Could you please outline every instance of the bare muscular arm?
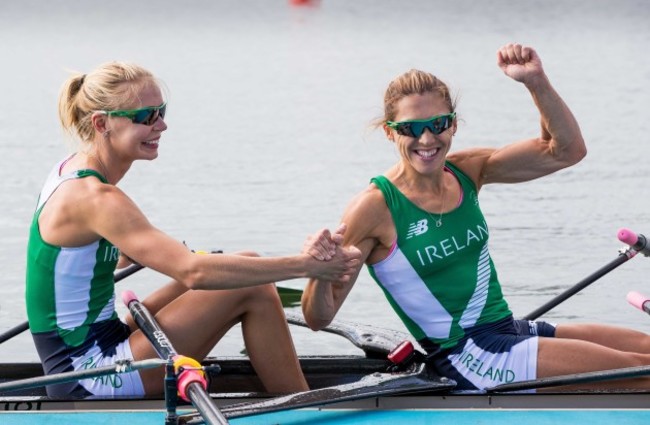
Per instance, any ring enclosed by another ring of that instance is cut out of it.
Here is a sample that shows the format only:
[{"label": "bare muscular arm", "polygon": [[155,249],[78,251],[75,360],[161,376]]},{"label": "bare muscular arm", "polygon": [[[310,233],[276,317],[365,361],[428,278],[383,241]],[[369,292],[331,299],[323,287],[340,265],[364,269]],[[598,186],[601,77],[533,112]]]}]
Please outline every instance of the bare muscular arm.
[{"label": "bare muscular arm", "polygon": [[104,184],[91,177],[63,183],[46,205],[40,221],[44,237],[50,242],[62,246],[82,246],[102,237],[108,240],[130,259],[171,277],[191,289],[220,289],[237,288],[302,277],[315,277],[346,280],[359,263],[357,253],[341,250],[328,262],[319,261],[307,254],[279,257],[252,257],[233,255],[197,255],[188,250],[186,246],[153,226],[130,198],[115,186]]},{"label": "bare muscular arm", "polygon": [[355,197],[346,210],[341,220],[345,224],[342,247],[355,246],[360,252],[360,261],[350,276],[350,280],[329,280],[312,278],[304,290],[301,303],[305,319],[310,328],[314,330],[319,330],[330,324],[356,282],[364,262],[373,263],[386,255],[392,243],[395,239],[395,233],[390,213],[386,205],[382,193],[372,184],[367,190]]},{"label": "bare muscular arm", "polygon": [[530,180],[547,175],[578,162],[586,155],[586,147],[578,124],[570,110],[553,87],[543,69],[538,54],[531,48],[513,44],[502,47],[497,53],[497,63],[504,73],[515,81],[523,83],[530,93],[534,102],[540,113],[541,131],[540,136],[506,145],[501,148],[475,148],[458,151],[449,155],[448,159],[457,165],[473,179],[479,187],[489,183],[512,183]]}]

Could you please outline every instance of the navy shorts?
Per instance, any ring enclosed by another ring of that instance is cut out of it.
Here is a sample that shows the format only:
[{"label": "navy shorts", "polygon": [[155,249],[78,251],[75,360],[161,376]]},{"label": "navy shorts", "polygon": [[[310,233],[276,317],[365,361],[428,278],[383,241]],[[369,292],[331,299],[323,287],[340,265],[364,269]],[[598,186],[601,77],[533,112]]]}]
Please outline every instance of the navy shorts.
[{"label": "navy shorts", "polygon": [[452,349],[434,350],[429,341],[421,341],[421,345],[429,352],[428,362],[433,365],[439,374],[456,381],[458,390],[481,390],[505,383],[536,379],[538,343],[539,337],[555,337],[555,325],[541,321],[514,320],[511,316],[498,322],[476,326],[467,330],[466,336]]}]

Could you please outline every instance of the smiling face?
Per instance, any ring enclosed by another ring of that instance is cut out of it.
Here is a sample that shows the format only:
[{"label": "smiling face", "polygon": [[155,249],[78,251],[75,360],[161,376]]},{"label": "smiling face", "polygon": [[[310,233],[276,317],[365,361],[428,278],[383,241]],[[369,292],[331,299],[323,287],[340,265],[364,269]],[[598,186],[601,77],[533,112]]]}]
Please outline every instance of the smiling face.
[{"label": "smiling face", "polygon": [[[428,128],[418,137],[411,137],[400,134],[387,126],[384,127],[387,137],[395,143],[399,151],[404,166],[413,170],[420,174],[430,174],[443,169],[446,155],[450,151],[452,137],[456,130],[456,122],[454,118],[453,124],[448,129],[437,135],[433,134]],[[395,104],[395,122],[424,119],[452,112],[447,101],[437,93],[429,92],[422,94],[412,94],[404,97]]]},{"label": "smiling face", "polygon": [[[161,134],[168,128],[161,115],[152,125],[134,123],[130,118],[121,116],[110,116],[102,115],[105,119],[105,130],[101,132],[106,135],[101,137],[110,142],[106,147],[110,149],[114,155],[125,161],[133,161],[141,159],[152,160],[158,156],[158,146]],[[162,94],[158,86],[153,83],[147,83],[137,93],[137,103],[126,105],[125,109],[137,109],[152,106],[160,106],[164,101]]]}]

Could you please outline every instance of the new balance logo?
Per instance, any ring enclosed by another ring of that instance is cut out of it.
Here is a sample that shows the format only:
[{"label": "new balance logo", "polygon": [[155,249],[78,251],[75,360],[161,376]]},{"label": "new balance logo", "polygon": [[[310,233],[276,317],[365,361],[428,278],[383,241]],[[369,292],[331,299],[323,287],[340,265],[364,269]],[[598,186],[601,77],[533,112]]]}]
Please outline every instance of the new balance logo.
[{"label": "new balance logo", "polygon": [[424,234],[428,231],[428,219],[422,219],[414,223],[410,223],[406,238],[407,239]]}]

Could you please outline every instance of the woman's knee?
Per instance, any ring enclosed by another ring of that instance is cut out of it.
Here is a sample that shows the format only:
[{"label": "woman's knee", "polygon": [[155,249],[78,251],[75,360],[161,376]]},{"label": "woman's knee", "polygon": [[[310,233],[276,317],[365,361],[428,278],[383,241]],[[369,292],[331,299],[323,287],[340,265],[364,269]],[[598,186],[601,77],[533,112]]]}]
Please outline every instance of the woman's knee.
[{"label": "woman's knee", "polygon": [[281,304],[279,294],[274,283],[269,283],[267,284],[259,285],[252,287],[242,289],[242,301],[251,306],[259,306],[257,305],[267,306],[270,304]]}]

